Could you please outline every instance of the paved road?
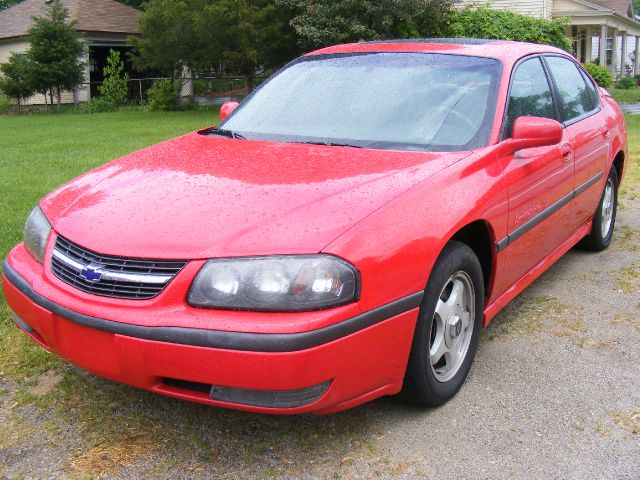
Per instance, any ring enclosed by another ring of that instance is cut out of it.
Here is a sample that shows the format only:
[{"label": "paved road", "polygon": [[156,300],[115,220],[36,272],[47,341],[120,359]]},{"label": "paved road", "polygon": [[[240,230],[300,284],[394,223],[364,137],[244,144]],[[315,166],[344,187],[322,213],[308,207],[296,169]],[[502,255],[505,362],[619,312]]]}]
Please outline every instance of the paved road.
[{"label": "paved road", "polygon": [[631,114],[640,114],[640,104],[621,104],[620,106],[624,113]]},{"label": "paved road", "polygon": [[515,301],[483,333],[478,356],[467,383],[456,398],[443,408],[425,411],[405,406],[393,399],[383,399],[345,413],[331,416],[271,417],[208,408],[141,392],[94,377],[64,364],[25,382],[0,380],[0,478],[84,477],[121,478],[318,478],[537,479],[640,479],[640,199],[631,191],[619,216],[615,242],[611,249],[598,255],[573,250]]}]

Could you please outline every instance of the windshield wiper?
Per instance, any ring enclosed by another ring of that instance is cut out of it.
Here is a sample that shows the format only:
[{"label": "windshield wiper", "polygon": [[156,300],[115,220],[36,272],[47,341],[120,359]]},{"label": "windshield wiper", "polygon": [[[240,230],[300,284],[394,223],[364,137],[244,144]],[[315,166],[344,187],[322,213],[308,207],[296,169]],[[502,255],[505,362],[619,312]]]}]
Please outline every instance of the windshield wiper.
[{"label": "windshield wiper", "polygon": [[304,144],[316,145],[331,146],[343,147],[360,148],[364,148],[361,146],[352,144],[344,143],[340,143],[321,141],[297,141],[291,143]]},{"label": "windshield wiper", "polygon": [[222,129],[214,128],[215,129],[211,129],[208,133],[212,135],[218,135],[234,139],[240,139],[245,140],[246,138],[240,134],[237,133],[231,130]]}]

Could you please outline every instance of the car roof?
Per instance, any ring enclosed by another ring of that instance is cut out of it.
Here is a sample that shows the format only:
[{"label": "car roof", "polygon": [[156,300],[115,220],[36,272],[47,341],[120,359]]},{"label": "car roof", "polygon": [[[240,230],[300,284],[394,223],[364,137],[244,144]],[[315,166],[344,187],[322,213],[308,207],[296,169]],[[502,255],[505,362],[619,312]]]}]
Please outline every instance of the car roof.
[{"label": "car roof", "polygon": [[566,51],[547,45],[511,41],[473,38],[422,38],[418,39],[405,39],[374,41],[370,41],[338,45],[324,48],[312,52],[307,55],[321,55],[349,53],[391,52],[442,53],[486,57],[499,59],[505,61],[512,61],[528,54],[541,53],[556,53],[568,55]]}]

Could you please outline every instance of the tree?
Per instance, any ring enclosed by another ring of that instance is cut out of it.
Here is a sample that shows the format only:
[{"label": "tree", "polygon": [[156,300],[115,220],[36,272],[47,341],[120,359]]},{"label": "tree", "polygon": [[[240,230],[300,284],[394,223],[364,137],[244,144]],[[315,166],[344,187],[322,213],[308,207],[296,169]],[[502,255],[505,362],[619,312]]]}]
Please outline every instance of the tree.
[{"label": "tree", "polygon": [[393,38],[438,37],[446,33],[450,13],[452,9],[452,0],[382,0],[376,1],[360,0],[279,0],[280,3],[297,8],[301,13],[294,18],[292,24],[302,40],[302,45],[306,50],[336,44],[361,40],[379,40]]},{"label": "tree", "polygon": [[107,60],[107,65],[103,70],[104,78],[103,82],[98,88],[101,94],[116,107],[120,106],[126,101],[128,92],[128,83],[129,79],[128,75],[125,71],[125,66],[118,51],[111,49]]},{"label": "tree", "polygon": [[246,90],[249,94],[254,88],[254,81],[257,70],[278,67],[300,54],[295,31],[290,24],[294,12],[292,8],[285,5],[277,5],[274,1],[262,0],[218,0],[208,3],[205,16],[209,19],[213,34],[214,58],[244,77]]},{"label": "tree", "polygon": [[294,30],[289,24],[292,14],[291,9],[268,0],[167,0],[150,0],[142,5],[144,9],[140,19],[141,36],[130,39],[136,50],[136,67],[160,70],[178,82],[185,66],[193,71],[210,70],[216,65],[222,62],[235,72],[244,76],[248,92],[253,88],[253,81],[257,69],[275,67],[294,57],[298,52]]},{"label": "tree", "polygon": [[61,103],[61,91],[66,90],[72,90],[84,80],[84,64],[80,59],[85,50],[85,45],[81,40],[79,34],[74,28],[76,22],[67,22],[68,12],[62,4],[61,0],[53,0],[47,7],[44,17],[33,17],[33,24],[29,31],[30,46],[28,54],[32,62],[34,77],[37,81],[37,91],[49,92],[51,98],[56,92],[58,107]]},{"label": "tree", "polygon": [[136,52],[134,59],[136,66],[141,69],[153,69],[175,78],[176,74],[181,73],[184,66],[188,64],[194,69],[211,65],[213,54],[210,29],[203,17],[203,13],[208,0],[150,0],[144,4],[142,13],[139,20],[141,35],[129,38]]},{"label": "tree", "polygon": [[12,53],[6,63],[0,65],[0,71],[3,75],[0,78],[0,91],[9,97],[16,100],[20,110],[22,100],[24,100],[31,96],[35,91],[33,81],[31,63],[28,55],[23,53]]},{"label": "tree", "polygon": [[571,52],[572,44],[569,38],[564,35],[565,28],[569,21],[565,18],[559,18],[551,20],[536,18],[506,10],[494,10],[487,7],[479,7],[460,10],[452,14],[451,23],[449,31],[451,36],[523,41],[535,43],[552,45]]}]

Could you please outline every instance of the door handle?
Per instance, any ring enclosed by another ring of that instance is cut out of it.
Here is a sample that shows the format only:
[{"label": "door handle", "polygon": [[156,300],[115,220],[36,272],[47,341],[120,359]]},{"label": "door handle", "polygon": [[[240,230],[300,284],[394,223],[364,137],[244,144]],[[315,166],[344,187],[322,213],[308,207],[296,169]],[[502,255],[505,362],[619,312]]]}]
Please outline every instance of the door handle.
[{"label": "door handle", "polygon": [[609,139],[610,137],[610,130],[608,126],[609,125],[606,125],[601,127],[601,131],[602,135],[605,139]]},{"label": "door handle", "polygon": [[573,151],[570,145],[568,144],[564,144],[561,148],[561,153],[564,161],[571,161],[573,157]]}]

